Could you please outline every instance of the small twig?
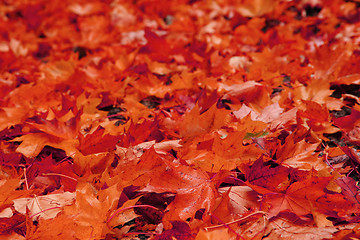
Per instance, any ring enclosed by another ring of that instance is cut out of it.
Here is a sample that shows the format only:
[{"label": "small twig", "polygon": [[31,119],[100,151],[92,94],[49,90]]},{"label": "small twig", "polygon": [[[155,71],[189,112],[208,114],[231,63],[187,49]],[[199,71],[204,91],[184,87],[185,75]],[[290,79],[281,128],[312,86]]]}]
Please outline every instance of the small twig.
[{"label": "small twig", "polygon": [[59,176],[63,177],[68,178],[77,182],[77,179],[74,178],[69,176],[57,173],[44,173],[41,175],[48,176]]},{"label": "small twig", "polygon": [[239,222],[240,222],[252,216],[259,214],[267,215],[267,213],[263,211],[258,211],[253,213],[236,220],[223,224],[207,227],[205,227],[205,229],[206,231],[210,229],[218,228],[219,227],[223,227],[227,225],[233,224]]},{"label": "small twig", "polygon": [[234,180],[239,181],[241,183],[245,184],[246,186],[246,182],[245,182],[242,180],[233,176],[230,176],[228,177]]},{"label": "small twig", "polygon": [[66,161],[70,163],[70,164],[74,164],[67,158],[69,158],[75,155],[75,152],[71,154],[72,155],[67,156],[58,162],[58,164],[63,163],[61,162]]},{"label": "small twig", "polygon": [[102,120],[107,119],[105,118],[110,118],[108,119],[113,118],[114,118],[118,116],[120,116],[124,114],[124,112],[120,112],[115,114],[109,115],[101,119]]},{"label": "small twig", "polygon": [[346,176],[349,177],[350,175],[354,170],[352,168],[350,171]]},{"label": "small twig", "polygon": [[328,154],[326,151],[325,156],[325,160],[328,166],[330,166],[333,171],[335,171],[335,169],[331,164],[328,159]]},{"label": "small twig", "polygon": [[321,144],[323,145],[325,154],[324,153],[325,157],[325,160],[328,166],[332,168],[333,171],[335,171],[334,167],[331,165],[328,159],[328,152],[326,150],[326,145],[325,147],[324,143]]},{"label": "small twig", "polygon": [[29,185],[28,184],[26,172],[26,168],[23,168],[24,172],[24,177],[27,190],[29,190]]}]

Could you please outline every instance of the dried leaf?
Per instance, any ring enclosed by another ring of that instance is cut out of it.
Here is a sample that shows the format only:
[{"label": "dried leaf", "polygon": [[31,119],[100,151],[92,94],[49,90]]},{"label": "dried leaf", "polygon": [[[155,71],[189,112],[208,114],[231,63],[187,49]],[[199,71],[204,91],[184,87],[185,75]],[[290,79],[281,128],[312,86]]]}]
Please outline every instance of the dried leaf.
[{"label": "dried leaf", "polygon": [[41,196],[35,196],[32,198],[19,198],[13,200],[15,210],[24,215],[28,209],[32,217],[39,217],[45,219],[50,219],[55,218],[57,214],[61,212],[63,207],[67,205],[71,205],[75,198],[75,193],[67,192],[63,192],[65,193],[60,193],[52,194]]}]

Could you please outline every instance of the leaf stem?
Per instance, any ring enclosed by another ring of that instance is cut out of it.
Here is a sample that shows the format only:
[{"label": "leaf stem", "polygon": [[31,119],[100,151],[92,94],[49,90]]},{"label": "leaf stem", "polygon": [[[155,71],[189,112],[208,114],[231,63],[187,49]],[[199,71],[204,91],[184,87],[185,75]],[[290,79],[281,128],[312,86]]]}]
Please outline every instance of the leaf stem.
[{"label": "leaf stem", "polygon": [[61,207],[53,207],[51,208],[45,209],[41,211],[30,216],[30,218],[31,218],[46,211],[59,208]]},{"label": "leaf stem", "polygon": [[[263,211],[258,211],[253,213],[236,220],[226,223],[218,225],[207,227],[205,227],[206,232],[207,230],[216,228],[221,227],[225,227],[223,226],[227,227],[227,225],[233,224],[239,222],[248,218],[255,215],[260,214],[266,215],[267,213]],[[211,215],[213,216],[216,218],[218,218],[214,216],[215,215]]]},{"label": "leaf stem", "polygon": [[57,173],[44,173],[41,175],[48,176],[59,176],[63,177],[68,178],[77,182],[77,179],[74,178],[69,176]]},{"label": "leaf stem", "polygon": [[24,173],[24,177],[27,190],[29,190],[29,185],[28,184],[26,172],[26,168],[24,167],[23,169]]},{"label": "leaf stem", "polygon": [[74,156],[75,154],[75,152],[71,154],[72,155],[67,156],[58,162],[58,164],[62,163],[62,162],[66,161],[71,164],[74,164],[68,159]]},{"label": "leaf stem", "polygon": [[123,235],[141,235],[139,234],[148,235],[158,235],[158,233],[143,232],[129,232]]}]

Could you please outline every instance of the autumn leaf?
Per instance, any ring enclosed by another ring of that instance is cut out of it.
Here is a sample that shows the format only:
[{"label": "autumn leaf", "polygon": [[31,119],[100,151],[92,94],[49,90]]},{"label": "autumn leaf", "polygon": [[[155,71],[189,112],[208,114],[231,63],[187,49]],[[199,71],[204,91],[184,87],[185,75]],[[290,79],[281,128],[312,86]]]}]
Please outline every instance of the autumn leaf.
[{"label": "autumn leaf", "polygon": [[[178,219],[185,220],[189,217],[193,217],[194,213],[199,209],[204,208],[208,211],[211,209],[214,203],[213,197],[216,193],[214,188],[207,174],[202,171],[197,171],[189,167],[173,163],[160,156],[151,148],[142,156],[136,167],[136,168],[141,170],[137,173],[139,177],[134,180],[134,183],[140,182],[147,185],[141,191],[158,192],[172,192],[176,193],[175,199],[168,207],[169,212],[167,214],[168,219],[173,220],[171,219],[177,220]],[[167,179],[167,187],[164,188],[162,179]]]},{"label": "autumn leaf", "polygon": [[264,1],[261,0],[257,1],[240,1],[242,2],[238,5],[237,10],[242,15],[246,17],[253,17],[260,16],[267,13],[272,11],[276,5],[276,1],[270,0],[272,1]]},{"label": "autumn leaf", "polygon": [[[213,131],[217,129],[226,124],[227,120],[230,116],[226,114],[226,110],[217,109],[215,105],[211,106],[207,111],[201,114],[200,110],[198,105],[195,105],[195,107],[185,114],[184,118],[180,125],[180,134],[185,137],[191,137],[209,132]],[[221,118],[215,117],[218,113]]]},{"label": "autumn leaf", "polygon": [[16,178],[15,177],[10,179],[2,179],[0,183],[1,183],[0,187],[0,191],[1,195],[0,202],[5,206],[9,204],[12,200],[18,196],[20,196],[24,193],[13,194],[9,194],[12,192],[17,188],[18,188],[21,183],[21,181],[20,176]]},{"label": "autumn leaf", "polygon": [[[72,223],[72,230],[77,238],[90,238],[88,237],[99,238],[104,237],[106,233],[110,232],[110,230],[107,226],[106,223],[108,216],[108,211],[110,206],[110,202],[101,203],[96,196],[93,187],[88,183],[83,183],[77,187],[76,196],[74,203],[70,205],[65,207],[63,211]],[[83,211],[82,209],[87,209],[87,211]]]},{"label": "autumn leaf", "polygon": [[182,239],[186,240],[189,239],[193,239],[189,226],[184,222],[178,221],[173,221],[172,223],[171,221],[172,227],[172,228],[168,230],[166,230],[160,235],[155,238],[155,239],[160,240],[165,240],[174,238],[177,239]]},{"label": "autumn leaf", "polygon": [[33,162],[31,166],[26,170],[26,175],[27,183],[29,187],[41,187],[39,186],[48,187],[52,187],[57,188],[61,186],[63,187],[65,191],[69,191],[73,192],[76,188],[77,180],[78,176],[77,176],[71,163],[67,161],[60,162],[58,163],[54,160],[52,155],[45,157],[39,161]]},{"label": "autumn leaf", "polygon": [[195,239],[198,240],[202,240],[219,239],[230,239],[230,234],[229,236],[228,230],[224,229],[217,229],[219,230],[208,231],[200,230],[197,235]]},{"label": "autumn leaf", "polygon": [[[315,206],[317,211],[324,212],[331,210],[337,209],[338,212],[341,206],[347,205],[350,209],[356,206],[355,205],[344,199],[341,195],[337,194],[327,194],[325,191],[326,186],[329,182],[330,178],[322,177],[324,178],[312,178],[304,180],[300,182],[296,182],[290,185],[285,194],[281,194],[277,193],[273,194],[268,194],[264,199],[264,204],[269,207],[269,217],[275,216],[283,211],[289,211],[296,214],[300,217],[305,215],[311,213],[311,209]],[[325,202],[331,199],[329,203]]]},{"label": "autumn leaf", "polygon": [[262,187],[268,191],[281,192],[285,190],[289,186],[290,182],[289,176],[291,169],[281,166],[272,166],[268,163],[270,165],[266,166],[265,165],[262,157],[255,161],[251,168],[248,170],[247,179],[252,185],[256,185]]},{"label": "autumn leaf", "polygon": [[308,142],[301,135],[301,131],[292,133],[288,138],[287,136],[287,140],[283,146],[279,147],[277,151],[276,156],[279,162],[288,166],[305,170],[309,170],[313,168],[317,170],[326,167],[323,161],[315,155],[314,156],[314,151],[317,150],[319,143],[317,138],[314,143]]},{"label": "autumn leaf", "polygon": [[[27,239],[31,239],[46,238],[50,239],[51,238],[63,237],[68,239],[75,238],[74,224],[69,217],[63,214],[58,214],[55,218],[51,219],[46,219],[40,218],[38,223],[42,223],[38,225],[32,233],[29,230],[29,234],[27,234]],[[51,231],[48,230],[51,229]]]},{"label": "autumn leaf", "polygon": [[242,214],[246,213],[249,209],[256,209],[259,207],[257,201],[258,203],[258,194],[251,188],[247,186],[236,186],[232,187],[228,187],[222,188],[218,191],[222,193],[227,193],[229,196],[229,209],[232,213],[237,214]]},{"label": "autumn leaf", "polygon": [[268,90],[265,86],[257,82],[253,81],[249,81],[241,84],[232,85],[228,86],[226,85],[222,85],[220,86],[222,91],[225,91],[224,98],[224,99],[228,99],[233,101],[234,102],[241,102],[239,101],[246,103],[251,106],[252,106],[257,110],[262,108],[262,106],[266,106],[270,103],[268,98],[267,96],[269,95]]},{"label": "autumn leaf", "polygon": [[80,141],[79,150],[85,155],[93,154],[95,153],[111,151],[111,150],[115,149],[115,146],[118,141],[119,137],[108,134],[104,136],[104,128],[103,128],[99,126],[92,134],[89,134],[84,137],[80,134],[79,143]]},{"label": "autumn leaf", "polygon": [[46,219],[50,219],[55,218],[57,214],[61,212],[63,207],[67,205],[71,205],[75,198],[75,193],[65,192],[63,193],[56,193],[43,196],[35,196],[32,198],[19,198],[13,200],[15,210],[24,215],[28,209],[32,217],[38,217]]},{"label": "autumn leaf", "polygon": [[6,209],[4,209],[1,213],[0,223],[1,229],[0,234],[2,234],[3,239],[9,238],[10,237],[16,239],[26,239],[20,235],[16,234],[11,234],[15,228],[20,230],[19,224],[23,223],[25,221],[25,217],[23,214],[16,212],[13,213],[13,210],[9,208]]},{"label": "autumn leaf", "polygon": [[359,191],[355,184],[355,180],[349,177],[344,177],[336,179],[337,184],[340,186],[344,194],[347,198],[349,200],[355,203],[359,203],[358,197],[358,193]]},{"label": "autumn leaf", "polygon": [[32,158],[37,156],[46,145],[51,146],[55,148],[64,149],[68,155],[71,155],[76,151],[75,147],[79,144],[77,139],[72,139],[64,140],[48,135],[44,133],[31,133],[15,138],[14,141],[21,141],[21,144],[18,146],[16,151],[22,154],[27,157]]},{"label": "autumn leaf", "polygon": [[[323,227],[315,228],[311,226],[293,224],[288,221],[282,219],[278,219],[268,225],[266,229],[265,234],[269,233],[269,239],[289,238],[294,239],[322,239],[333,238],[334,234],[339,230],[335,227]],[[353,226],[344,226],[344,229],[351,228]]]}]

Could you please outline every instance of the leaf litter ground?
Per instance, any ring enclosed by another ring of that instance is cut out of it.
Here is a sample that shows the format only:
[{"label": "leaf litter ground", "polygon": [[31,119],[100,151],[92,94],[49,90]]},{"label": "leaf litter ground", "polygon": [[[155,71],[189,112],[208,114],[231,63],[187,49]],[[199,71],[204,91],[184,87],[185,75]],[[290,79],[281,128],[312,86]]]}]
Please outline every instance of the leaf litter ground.
[{"label": "leaf litter ground", "polygon": [[347,239],[360,237],[359,177],[360,111],[360,49],[360,6],[358,1],[314,1],[246,0],[234,2],[226,0],[210,1],[155,1],[151,0],[131,1],[117,0],[97,1],[6,1],[1,4],[0,45],[0,239],[197,239]]}]

